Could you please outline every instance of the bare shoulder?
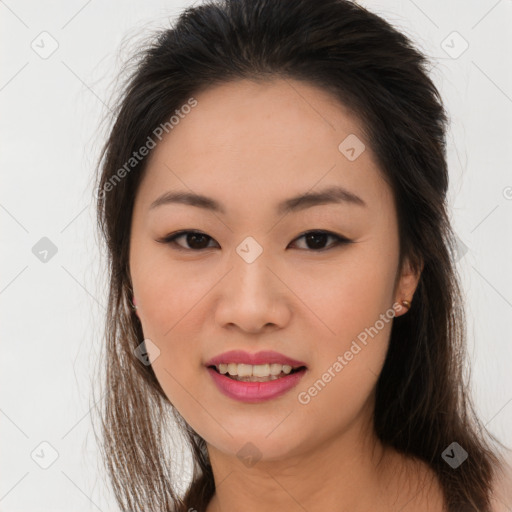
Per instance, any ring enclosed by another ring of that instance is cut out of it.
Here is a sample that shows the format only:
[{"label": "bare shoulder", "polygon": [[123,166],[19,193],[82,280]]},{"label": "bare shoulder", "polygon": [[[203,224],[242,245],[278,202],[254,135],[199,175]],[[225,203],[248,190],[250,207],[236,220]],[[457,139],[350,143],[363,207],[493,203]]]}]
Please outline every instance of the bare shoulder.
[{"label": "bare shoulder", "polygon": [[[431,467],[419,459],[415,458],[408,458],[404,465],[405,471],[401,474],[405,476],[401,481],[401,492],[405,503],[401,504],[400,512],[442,512],[446,511],[446,506],[444,494],[442,487],[437,475]],[[405,489],[408,489],[409,493],[404,493]]]},{"label": "bare shoulder", "polygon": [[492,495],[491,502],[492,512],[510,512],[512,509],[512,457],[509,455],[497,472],[492,490]]},{"label": "bare shoulder", "polygon": [[[404,503],[400,507],[401,512],[447,512],[447,506],[442,486],[435,472],[425,463],[416,459],[409,459],[402,463],[405,470],[401,472],[400,487]],[[512,456],[503,457],[501,466],[497,468],[491,491],[491,512],[512,512]],[[404,493],[406,488],[409,492]]]}]

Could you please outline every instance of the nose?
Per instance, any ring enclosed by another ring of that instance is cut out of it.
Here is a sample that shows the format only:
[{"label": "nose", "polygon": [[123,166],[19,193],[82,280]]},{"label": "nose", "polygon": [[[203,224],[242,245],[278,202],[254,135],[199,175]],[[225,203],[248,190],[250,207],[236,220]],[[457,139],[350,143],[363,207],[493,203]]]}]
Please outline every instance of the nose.
[{"label": "nose", "polygon": [[236,254],[232,261],[231,270],[219,284],[217,301],[216,318],[217,325],[226,328],[232,328],[236,327],[247,333],[257,334],[265,330],[274,330],[284,328],[289,321],[291,314],[291,305],[289,301],[291,293],[283,281],[285,281],[278,270],[270,265],[266,258],[262,255],[250,264],[245,261]]}]

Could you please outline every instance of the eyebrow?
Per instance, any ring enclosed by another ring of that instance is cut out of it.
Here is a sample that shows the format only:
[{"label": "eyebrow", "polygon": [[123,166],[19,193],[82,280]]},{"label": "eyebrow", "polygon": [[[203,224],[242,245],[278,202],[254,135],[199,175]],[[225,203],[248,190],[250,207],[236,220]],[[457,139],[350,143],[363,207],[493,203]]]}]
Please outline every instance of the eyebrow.
[{"label": "eyebrow", "polygon": [[[364,200],[355,194],[340,186],[333,186],[317,192],[308,192],[285,200],[277,204],[276,210],[279,215],[303,210],[317,205],[334,204],[348,204],[357,205],[363,207],[367,206]],[[149,209],[151,210],[160,206],[175,203],[193,206],[219,213],[225,214],[226,212],[222,205],[217,201],[206,196],[194,193],[177,191],[169,191],[160,196],[152,202]]]}]

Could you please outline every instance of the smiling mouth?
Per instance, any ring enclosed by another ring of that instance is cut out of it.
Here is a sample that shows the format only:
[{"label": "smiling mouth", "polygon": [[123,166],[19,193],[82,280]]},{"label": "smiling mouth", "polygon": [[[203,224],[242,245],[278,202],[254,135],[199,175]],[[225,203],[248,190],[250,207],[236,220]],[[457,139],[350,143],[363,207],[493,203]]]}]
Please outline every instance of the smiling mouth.
[{"label": "smiling mouth", "polygon": [[298,372],[306,370],[305,366],[295,367],[274,363],[270,364],[254,365],[231,363],[221,364],[217,365],[212,365],[208,367],[214,370],[218,373],[233,380],[247,382],[266,382],[281,379]]}]

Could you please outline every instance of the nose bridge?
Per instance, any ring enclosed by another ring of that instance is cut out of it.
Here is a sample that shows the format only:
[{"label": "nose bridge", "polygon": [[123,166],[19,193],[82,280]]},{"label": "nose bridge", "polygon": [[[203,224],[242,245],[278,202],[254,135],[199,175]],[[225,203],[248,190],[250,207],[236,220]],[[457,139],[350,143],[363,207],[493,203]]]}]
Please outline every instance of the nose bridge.
[{"label": "nose bridge", "polygon": [[282,325],[287,317],[287,305],[283,302],[282,284],[271,269],[272,265],[270,254],[265,251],[262,246],[253,239],[243,241],[236,249],[230,260],[229,266],[231,270],[226,277],[226,281],[221,293],[221,297],[217,312],[217,320],[221,325],[234,324],[247,331],[256,331],[268,324]]},{"label": "nose bridge", "polygon": [[272,281],[275,278],[269,269],[270,263],[270,254],[254,237],[248,237],[240,243],[236,249],[232,259],[233,273],[232,278],[234,286],[234,292],[240,299],[255,298],[259,300],[268,298],[274,288]]}]

